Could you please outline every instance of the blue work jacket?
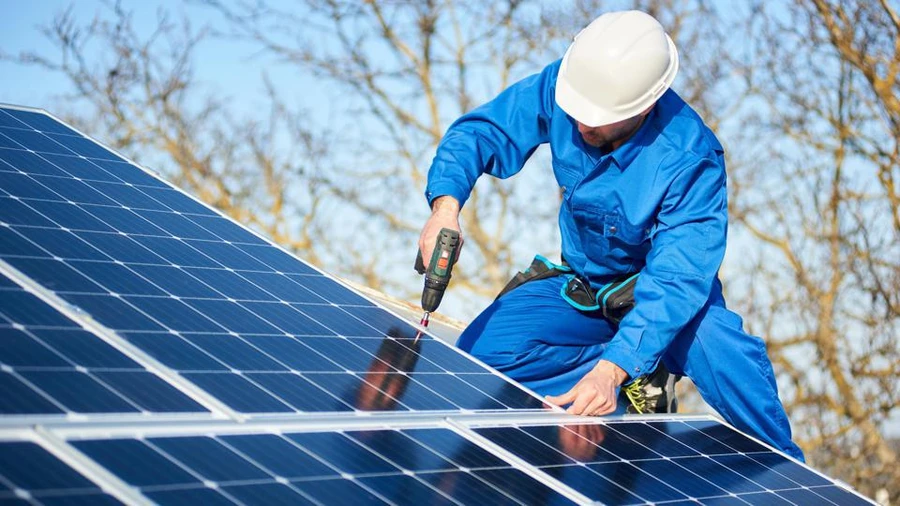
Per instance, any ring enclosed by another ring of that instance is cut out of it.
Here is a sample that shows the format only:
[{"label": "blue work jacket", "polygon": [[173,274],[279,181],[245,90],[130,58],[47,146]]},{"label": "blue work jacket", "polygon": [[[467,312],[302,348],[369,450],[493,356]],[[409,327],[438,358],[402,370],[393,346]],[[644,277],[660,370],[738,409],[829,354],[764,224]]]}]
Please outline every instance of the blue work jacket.
[{"label": "blue work jacket", "polygon": [[428,175],[426,195],[430,203],[439,196],[450,195],[464,205],[478,177],[485,173],[502,179],[516,174],[539,145],[549,143],[554,174],[563,194],[559,216],[563,257],[576,272],[589,280],[595,289],[621,274],[641,271],[635,290],[636,307],[624,318],[602,357],[618,365],[633,377],[650,372],[673,339],[707,303],[722,304],[721,285],[715,279],[725,252],[727,221],[726,175],[722,146],[701,119],[671,88],[661,97],[637,132],[609,154],[584,143],[577,129],[577,123],[555,104],[554,96],[559,60],[538,73],[512,85],[493,100],[455,120],[440,143]]}]

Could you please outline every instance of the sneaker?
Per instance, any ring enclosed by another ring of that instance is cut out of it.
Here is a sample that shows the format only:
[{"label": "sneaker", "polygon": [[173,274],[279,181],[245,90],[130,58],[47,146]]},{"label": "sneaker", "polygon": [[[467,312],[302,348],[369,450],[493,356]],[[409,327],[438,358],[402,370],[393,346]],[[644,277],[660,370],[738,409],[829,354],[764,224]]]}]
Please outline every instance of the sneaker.
[{"label": "sneaker", "polygon": [[656,370],[648,375],[638,377],[630,383],[621,388],[630,403],[626,408],[626,413],[633,414],[662,413],[677,413],[677,401],[674,390],[674,384],[680,377],[669,373],[665,366],[660,362]]}]

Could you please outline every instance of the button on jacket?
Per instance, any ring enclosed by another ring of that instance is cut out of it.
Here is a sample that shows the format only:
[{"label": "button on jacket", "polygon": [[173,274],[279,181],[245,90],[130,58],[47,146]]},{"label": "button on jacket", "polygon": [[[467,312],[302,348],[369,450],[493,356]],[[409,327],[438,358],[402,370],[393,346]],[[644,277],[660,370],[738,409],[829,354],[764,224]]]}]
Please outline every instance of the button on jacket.
[{"label": "button on jacket", "polygon": [[554,92],[560,60],[508,88],[495,99],[454,121],[438,148],[429,175],[426,197],[430,201],[448,194],[464,204],[481,173],[505,179],[517,173],[540,144],[550,143],[553,171],[563,195],[559,216],[563,257],[577,273],[590,280],[595,290],[619,274],[641,271],[635,291],[636,305],[622,323],[603,355],[634,377],[651,371],[675,335],[707,304],[724,305],[716,278],[725,250],[727,221],[726,179],[722,146],[701,119],[671,88],[662,96],[637,132],[614,151],[608,153],[584,143],[577,129],[577,123],[555,104]]}]

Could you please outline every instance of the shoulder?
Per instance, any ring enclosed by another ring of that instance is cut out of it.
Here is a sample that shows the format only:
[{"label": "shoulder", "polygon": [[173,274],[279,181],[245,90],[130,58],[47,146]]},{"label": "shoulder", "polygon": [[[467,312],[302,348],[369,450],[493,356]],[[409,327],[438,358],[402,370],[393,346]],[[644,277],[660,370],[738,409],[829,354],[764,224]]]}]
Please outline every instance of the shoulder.
[{"label": "shoulder", "polygon": [[724,169],[723,155],[724,149],[712,131],[697,113],[674,91],[670,89],[659,100],[651,117],[652,126],[656,133],[654,147],[663,151],[662,155],[674,169],[697,164],[703,161],[710,161]]}]

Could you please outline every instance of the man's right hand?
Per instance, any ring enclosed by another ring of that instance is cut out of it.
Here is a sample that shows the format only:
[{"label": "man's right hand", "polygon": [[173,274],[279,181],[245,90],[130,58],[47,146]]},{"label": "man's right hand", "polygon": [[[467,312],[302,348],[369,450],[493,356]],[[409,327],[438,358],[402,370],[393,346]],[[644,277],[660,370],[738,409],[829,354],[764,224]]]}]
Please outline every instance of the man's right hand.
[{"label": "man's right hand", "polygon": [[458,201],[454,197],[448,196],[440,196],[432,202],[432,213],[421,232],[418,244],[424,263],[427,267],[432,255],[439,234],[442,228],[446,228],[451,229],[460,233],[460,238],[459,251],[461,251],[463,240],[459,224],[459,216],[460,206]]}]

